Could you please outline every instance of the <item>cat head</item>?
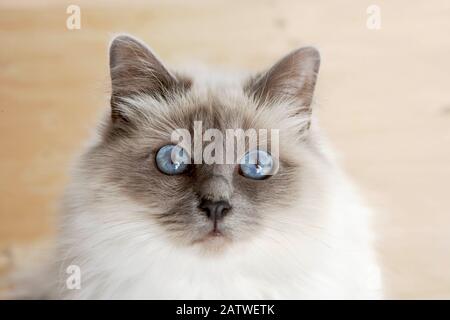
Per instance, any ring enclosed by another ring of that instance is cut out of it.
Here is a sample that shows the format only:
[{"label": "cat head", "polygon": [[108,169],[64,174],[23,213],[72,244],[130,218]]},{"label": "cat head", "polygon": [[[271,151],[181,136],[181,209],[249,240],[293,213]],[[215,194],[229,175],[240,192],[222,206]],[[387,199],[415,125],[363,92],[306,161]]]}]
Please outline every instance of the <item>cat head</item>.
[{"label": "cat head", "polygon": [[[112,81],[111,112],[103,128],[100,141],[84,156],[83,169],[96,185],[97,201],[123,199],[144,209],[141,217],[160,227],[168,241],[181,246],[198,246],[204,248],[217,248],[258,237],[265,229],[273,227],[274,221],[285,221],[287,212],[295,211],[310,200],[308,193],[319,202],[320,198],[315,175],[320,175],[316,167],[318,155],[311,132],[312,100],[320,59],[318,51],[310,47],[295,50],[264,72],[232,81],[203,73],[184,74],[170,71],[145,44],[130,36],[122,35],[114,39],[110,47],[110,72]],[[244,133],[244,143],[247,149],[239,151],[225,142],[226,131]],[[250,138],[245,136],[249,130],[268,133],[265,137],[257,136],[255,145],[250,146]],[[241,162],[253,152],[257,154],[256,163]],[[175,141],[173,133],[186,132],[190,137]],[[123,212],[123,221],[135,219]],[[234,161],[220,161],[231,154]],[[214,158],[212,162],[205,162],[205,155]],[[194,138],[200,136],[200,142]]]}]

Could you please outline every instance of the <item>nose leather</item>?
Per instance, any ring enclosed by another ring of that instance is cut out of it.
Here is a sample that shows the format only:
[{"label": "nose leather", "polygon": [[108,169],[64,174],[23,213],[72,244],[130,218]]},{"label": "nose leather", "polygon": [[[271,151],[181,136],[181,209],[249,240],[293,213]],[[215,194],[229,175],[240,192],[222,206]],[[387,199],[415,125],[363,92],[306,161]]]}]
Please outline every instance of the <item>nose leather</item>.
[{"label": "nose leather", "polygon": [[207,199],[203,199],[198,207],[204,211],[207,217],[214,221],[220,221],[228,213],[231,208],[231,207],[228,201],[220,200],[222,201],[212,201]]}]

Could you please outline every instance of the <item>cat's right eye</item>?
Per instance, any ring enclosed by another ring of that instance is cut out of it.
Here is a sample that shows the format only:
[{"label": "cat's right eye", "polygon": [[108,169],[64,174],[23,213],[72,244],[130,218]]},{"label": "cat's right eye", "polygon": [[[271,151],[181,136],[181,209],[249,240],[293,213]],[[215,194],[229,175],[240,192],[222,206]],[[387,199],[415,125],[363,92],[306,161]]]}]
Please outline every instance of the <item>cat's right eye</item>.
[{"label": "cat's right eye", "polygon": [[165,145],[157,151],[156,160],[156,164],[158,169],[163,173],[169,175],[176,175],[181,174],[187,171],[189,166],[190,160],[188,153],[182,148],[178,146],[174,145]]}]

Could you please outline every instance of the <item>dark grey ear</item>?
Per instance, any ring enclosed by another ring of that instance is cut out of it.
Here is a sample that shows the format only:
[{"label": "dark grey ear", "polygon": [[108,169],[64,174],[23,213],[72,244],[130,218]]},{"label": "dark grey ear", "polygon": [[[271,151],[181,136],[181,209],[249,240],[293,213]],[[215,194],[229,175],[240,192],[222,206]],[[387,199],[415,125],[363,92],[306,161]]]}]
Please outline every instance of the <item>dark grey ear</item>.
[{"label": "dark grey ear", "polygon": [[112,84],[112,90],[111,103],[113,119],[121,115],[118,106],[120,98],[132,96],[138,94],[146,94],[154,96],[158,98],[163,98],[172,91],[185,88],[190,85],[184,79],[180,79],[167,70],[163,64],[145,44],[138,40],[127,35],[118,35],[112,42],[110,46],[110,72]]},{"label": "dark grey ear", "polygon": [[298,108],[298,112],[306,111],[311,112],[310,108],[320,63],[320,55],[317,49],[310,47],[306,47],[295,50],[279,61],[266,72],[258,75],[249,81],[245,88],[247,92],[253,96],[255,100],[261,103],[288,99],[294,102]]}]

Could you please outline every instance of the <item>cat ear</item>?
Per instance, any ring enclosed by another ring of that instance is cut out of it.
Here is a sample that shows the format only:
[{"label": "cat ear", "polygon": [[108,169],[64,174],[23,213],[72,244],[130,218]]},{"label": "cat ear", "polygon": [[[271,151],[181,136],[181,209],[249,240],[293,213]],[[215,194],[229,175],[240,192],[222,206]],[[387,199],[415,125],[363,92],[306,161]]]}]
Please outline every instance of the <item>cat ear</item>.
[{"label": "cat ear", "polygon": [[170,72],[166,68],[151,50],[150,48],[140,41],[128,35],[119,35],[112,40],[109,51],[110,57],[110,72],[112,84],[112,94],[111,99],[112,115],[113,119],[121,116],[119,103],[122,98],[140,94],[145,94],[153,96],[157,98],[164,98],[174,90],[184,88],[190,84],[185,81],[178,79]]},{"label": "cat ear", "polygon": [[292,101],[295,105],[297,113],[307,112],[311,113],[311,106],[314,89],[320,64],[320,55],[317,49],[310,47],[303,47],[292,52],[280,60],[266,72],[261,74],[250,80],[245,89],[260,103],[274,102],[283,100]]}]

